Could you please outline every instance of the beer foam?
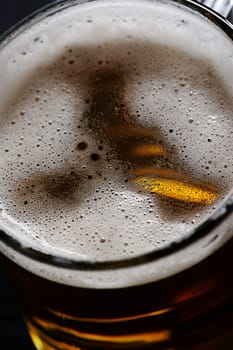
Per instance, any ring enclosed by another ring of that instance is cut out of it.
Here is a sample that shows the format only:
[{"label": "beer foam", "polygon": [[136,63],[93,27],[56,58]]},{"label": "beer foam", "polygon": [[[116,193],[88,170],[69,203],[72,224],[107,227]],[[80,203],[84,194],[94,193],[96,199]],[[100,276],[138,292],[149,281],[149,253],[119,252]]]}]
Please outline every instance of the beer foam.
[{"label": "beer foam", "polygon": [[[98,1],[71,6],[48,17],[41,18],[29,28],[17,34],[2,50],[0,57],[2,86],[0,128],[1,227],[13,237],[20,238],[24,245],[48,254],[85,261],[103,261],[116,260],[145,253],[180,240],[201,223],[220,205],[232,188],[233,178],[231,165],[233,150],[232,138],[233,126],[233,87],[229,73],[232,69],[233,46],[230,40],[202,16],[166,2],[134,1]],[[135,164],[131,160],[129,150],[135,139],[146,143],[149,130],[154,131],[153,142],[162,146],[166,153],[166,157],[155,157],[152,161],[154,168],[167,168],[189,177],[200,183],[204,182],[220,190],[220,196],[214,204],[200,205],[179,201],[151,193],[135,183],[135,172],[143,169],[144,163],[140,160]],[[54,268],[46,272],[40,263],[34,263],[3,246],[3,252],[23,266],[40,275],[69,284],[91,286],[132,284],[136,282],[113,281],[109,273],[103,283],[103,277],[83,277]],[[209,254],[211,250],[197,253],[192,263],[185,258],[178,265],[173,262],[163,271],[140,276],[144,281],[178,271]],[[137,125],[138,135],[128,138],[133,123]],[[140,135],[143,129],[146,134],[145,140]],[[116,134],[121,141],[115,141]]]}]

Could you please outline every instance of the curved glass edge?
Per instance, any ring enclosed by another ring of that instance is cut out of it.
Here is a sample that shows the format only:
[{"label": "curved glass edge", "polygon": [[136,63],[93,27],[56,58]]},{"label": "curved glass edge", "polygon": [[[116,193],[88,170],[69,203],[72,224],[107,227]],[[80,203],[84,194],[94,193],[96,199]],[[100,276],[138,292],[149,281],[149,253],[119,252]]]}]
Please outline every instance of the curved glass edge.
[{"label": "curved glass edge", "polygon": [[[31,13],[30,14],[19,21],[14,25],[12,26],[3,33],[0,36],[0,44],[2,45],[5,40],[9,40],[12,39],[14,33],[16,34],[15,36],[19,35],[18,34],[17,30],[21,29],[20,32],[24,30],[27,25],[27,28],[29,23],[38,16],[38,20],[41,14],[42,15],[46,12],[51,8],[57,5],[61,2],[61,0],[55,0],[55,1],[49,4],[42,7],[38,10],[36,10]],[[62,1],[63,3],[64,1],[64,0]]]},{"label": "curved glass edge", "polygon": [[[55,267],[59,267],[71,270],[79,270],[100,271],[123,268],[140,265],[155,261],[161,258],[168,256],[181,250],[200,240],[209,234],[213,228],[217,228],[221,223],[233,213],[233,193],[225,201],[206,221],[190,232],[188,236],[169,244],[165,247],[132,257],[119,260],[98,261],[94,260],[77,260],[44,253],[34,248],[24,246],[16,239],[10,236],[4,231],[0,229],[0,241],[11,249],[22,255],[39,263],[44,263]],[[97,1],[95,0],[56,0],[48,5],[47,5],[29,15],[12,27],[2,35],[0,37],[0,44],[2,47],[21,33],[31,25],[36,23],[43,18],[46,18],[68,7],[87,2]],[[178,7],[183,6],[191,9],[201,14],[215,24],[233,40],[233,24],[219,14],[202,4],[194,0],[169,0],[174,2]],[[157,0],[161,2],[169,2],[166,0]]]},{"label": "curved glass edge", "polygon": [[34,248],[23,246],[19,241],[12,237],[2,230],[0,230],[0,240],[5,244],[24,256],[40,263],[44,263],[56,267],[60,267],[72,270],[83,270],[96,271],[116,269],[140,265],[152,262],[165,257],[182,250],[201,239],[210,233],[211,233],[212,229],[216,228],[221,225],[221,223],[233,213],[233,193],[222,206],[203,223],[195,229],[190,232],[188,236],[174,242],[162,248],[154,250],[145,254],[119,260],[97,261],[93,260],[77,260],[58,256],[40,252]]},{"label": "curved glass edge", "polygon": [[231,0],[196,0],[201,3],[202,3],[210,8],[214,10],[218,13],[222,15],[223,17],[227,18],[233,7],[233,4]]},{"label": "curved glass edge", "polygon": [[230,21],[220,14],[213,9],[209,8],[204,4],[197,1],[199,0],[176,0],[176,4],[177,3],[190,8],[190,9],[197,11],[205,17],[207,18],[213,23],[221,29],[233,40],[233,25]]}]

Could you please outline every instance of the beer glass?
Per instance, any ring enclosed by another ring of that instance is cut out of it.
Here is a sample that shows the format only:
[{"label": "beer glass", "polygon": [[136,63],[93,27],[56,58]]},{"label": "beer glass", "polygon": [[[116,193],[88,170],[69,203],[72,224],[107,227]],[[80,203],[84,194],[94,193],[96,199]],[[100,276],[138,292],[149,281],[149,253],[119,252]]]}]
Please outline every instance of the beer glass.
[{"label": "beer glass", "polygon": [[[17,217],[8,224],[8,213],[5,209],[6,194],[1,201],[0,261],[17,293],[19,303],[23,310],[26,324],[36,349],[41,350],[153,349],[168,350],[231,350],[233,345],[233,283],[231,277],[231,260],[233,249],[233,195],[229,185],[220,202],[215,205],[219,186],[208,185],[202,180],[196,182],[180,168],[171,167],[170,153],[164,145],[166,141],[155,128],[151,129],[129,111],[129,98],[125,96],[127,89],[123,76],[126,68],[117,63],[117,70],[94,69],[90,75],[84,70],[84,78],[80,84],[85,86],[80,98],[84,100],[87,89],[91,91],[90,98],[85,100],[84,119],[88,121],[88,134],[92,130],[90,138],[97,138],[102,125],[97,119],[91,120],[92,116],[110,115],[110,122],[103,122],[104,132],[98,140],[97,151],[87,155],[88,145],[81,137],[75,147],[84,165],[79,173],[74,165],[69,166],[69,172],[50,179],[48,174],[41,180],[41,170],[31,179],[24,180],[18,186],[19,197],[9,201],[12,211],[22,204],[20,211],[24,215],[34,207],[33,221],[42,213],[50,223],[50,208],[44,200],[45,191],[55,206],[63,201],[73,211],[74,188],[81,192],[84,185],[82,175],[87,166],[84,160],[86,156],[96,166],[101,159],[104,143],[102,139],[110,139],[114,155],[119,161],[113,172],[118,173],[120,165],[124,174],[129,171],[125,164],[129,164],[135,176],[121,200],[126,200],[126,194],[131,191],[134,196],[149,196],[146,207],[149,213],[154,215],[154,197],[163,198],[158,202],[165,213],[171,206],[170,201],[176,201],[168,220],[174,221],[174,216],[182,209],[195,213],[194,219],[187,232],[176,233],[170,241],[163,237],[161,244],[153,244],[135,252],[129,251],[124,255],[143,223],[143,215],[132,215],[136,203],[130,202],[130,213],[121,206],[121,218],[115,218],[115,200],[111,204],[112,208],[105,207],[102,211],[112,210],[113,216],[105,217],[98,247],[106,245],[102,253],[96,257],[78,255],[72,248],[76,241],[70,244],[71,250],[67,252],[66,237],[58,249],[47,245],[40,249],[39,233],[30,240],[24,233],[23,223],[17,224]],[[70,9],[77,9],[87,5],[95,8],[99,16],[109,6],[120,6],[120,14],[112,19],[113,24],[121,17],[121,31],[129,19],[128,6],[149,8],[149,13],[159,6],[166,12],[168,8],[185,15],[181,16],[175,27],[178,32],[185,32],[182,26],[187,24],[188,15],[192,23],[198,17],[206,30],[202,35],[208,47],[208,25],[216,36],[215,56],[226,57],[226,68],[224,72],[226,80],[233,70],[233,27],[228,21],[214,11],[191,0],[167,0],[133,1],[70,0],[58,1],[30,17],[1,38],[0,67],[3,106],[8,106],[11,99],[13,108],[18,102],[14,89],[23,93],[26,83],[17,88],[13,76],[20,76],[22,67],[14,67],[18,59],[28,69],[34,70],[32,41],[38,55],[43,51],[43,58],[53,54],[53,43],[47,52],[39,48],[50,34],[53,18]],[[25,117],[28,111],[20,108],[18,116],[3,125],[4,133],[15,126],[19,120],[27,120],[14,131],[19,146],[13,148],[14,157],[23,158],[24,154],[19,151],[24,139],[29,137],[32,123],[39,143],[24,153],[41,148],[42,141],[52,150],[55,136],[48,143],[38,130],[46,129],[45,123],[39,125],[41,114],[30,123]],[[123,216],[124,220],[133,218],[128,226],[133,228],[127,242],[120,234],[114,242],[112,237]],[[41,100],[42,89],[48,96],[45,103],[51,103],[48,111],[58,108],[49,94],[52,87],[44,87],[36,93],[30,107]],[[141,158],[141,150],[150,152],[149,158],[159,158],[161,167],[152,171],[149,162],[145,167]],[[89,54],[95,52],[83,39],[77,51],[81,53],[78,59],[85,58],[84,67],[88,66]],[[3,167],[24,167],[23,161],[11,161],[11,148],[5,148]],[[58,220],[64,222],[64,233],[77,218],[71,219],[60,210]],[[39,73],[35,80],[45,76],[40,66],[45,64],[49,73],[54,64],[43,60],[36,67]],[[30,35],[30,29],[42,22],[45,35]],[[28,35],[29,52],[20,49],[17,40]],[[138,243],[139,248],[144,238],[155,235],[158,228],[154,227],[150,232],[145,230]],[[96,186],[87,186],[87,192],[92,190],[100,196],[102,180],[98,180]],[[75,60],[64,55],[58,59],[72,68]],[[64,131],[63,137],[67,137],[69,125],[60,124],[56,128],[57,133]],[[86,212],[89,216],[98,196],[90,204],[90,199],[85,199],[88,204]],[[206,205],[211,207],[202,220],[198,221],[199,214]],[[36,195],[42,201],[35,204],[32,200],[36,186],[40,189]],[[36,152],[33,157],[34,166],[41,166],[39,156]],[[76,72],[70,68],[64,79],[72,79]],[[211,115],[207,124],[216,126],[215,116]],[[180,87],[187,85],[187,80],[177,78]],[[227,81],[229,91],[225,94],[232,96],[232,82]],[[53,124],[48,113],[44,120],[49,126]],[[99,227],[99,218],[91,219],[94,226]],[[70,96],[72,92],[61,82],[64,91]],[[126,187],[131,180],[119,177]],[[93,17],[87,16],[86,25],[93,23]],[[206,147],[214,143],[208,134]],[[87,181],[93,181],[93,173],[87,173]],[[106,35],[106,29],[99,32],[98,38]],[[50,243],[56,235],[56,229],[50,235]],[[74,50],[67,45],[66,49],[72,56]],[[89,235],[85,228],[81,230],[83,237]],[[214,73],[209,70],[207,78],[211,80]],[[224,169],[232,168],[232,164],[224,163]],[[192,125],[196,122],[189,117],[187,124]],[[132,40],[133,34],[127,33],[127,40]],[[12,51],[15,42],[19,54]],[[225,16],[228,11],[225,6],[221,11]],[[103,66],[103,60],[98,58],[98,66]],[[175,94],[179,92],[176,83],[173,88]],[[56,62],[57,72],[61,73],[61,67]],[[226,129],[219,137],[223,139],[228,130]],[[223,40],[223,44],[218,55],[218,46]],[[129,17],[133,24],[139,19]],[[72,25],[65,20],[66,29]],[[167,135],[175,133],[170,127]],[[108,187],[114,185],[108,178]],[[97,173],[103,171],[104,167],[99,167]],[[6,185],[8,193],[14,191]],[[80,129],[80,125],[74,125],[75,130]],[[139,209],[143,201],[138,199]],[[94,230],[91,239],[96,240]],[[9,183],[12,176],[14,169],[9,175]],[[115,251],[114,244],[121,247]],[[123,188],[120,184],[119,197]],[[108,191],[117,194],[116,189]],[[68,169],[65,161],[63,169]],[[88,248],[93,243],[89,239]],[[20,133],[27,127],[25,134]],[[190,91],[190,97],[196,92]],[[10,111],[7,118],[12,118]],[[211,166],[210,161],[205,170]],[[23,177],[28,176],[25,170]],[[146,176],[149,168],[150,176]],[[56,89],[60,82],[58,78]],[[195,60],[199,60],[194,53]],[[126,46],[124,41],[123,52]],[[132,150],[129,156],[128,149]]]}]

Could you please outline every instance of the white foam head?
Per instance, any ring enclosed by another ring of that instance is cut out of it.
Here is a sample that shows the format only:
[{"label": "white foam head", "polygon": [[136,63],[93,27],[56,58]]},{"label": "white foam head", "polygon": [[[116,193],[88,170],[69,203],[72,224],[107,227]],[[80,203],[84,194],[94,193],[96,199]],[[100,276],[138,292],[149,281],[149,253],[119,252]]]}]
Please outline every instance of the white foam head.
[{"label": "white foam head", "polygon": [[[74,5],[41,20],[18,35],[3,48],[0,55],[1,76],[0,81],[4,88],[0,98],[1,111],[0,128],[1,227],[13,237],[20,238],[24,246],[30,246],[42,252],[72,259],[102,261],[134,256],[162,247],[182,238],[207,218],[222,201],[231,188],[233,179],[231,166],[233,121],[232,117],[233,105],[232,100],[233,88],[229,72],[233,70],[233,45],[223,33],[206,19],[173,3],[140,1],[99,1]],[[134,168],[129,162],[112,151],[111,144],[95,130],[98,120],[91,122],[90,102],[94,89],[92,82],[93,75],[98,79],[107,71],[124,77],[116,96],[124,99],[129,117],[135,117],[140,126],[158,130],[166,149],[172,154],[170,161],[174,169],[221,188],[221,195],[215,205],[203,206],[189,206],[172,202],[145,191],[141,191],[130,182]],[[164,277],[181,270],[209,254],[211,250],[183,256],[179,264],[171,258],[166,263],[167,268],[161,272],[159,264],[148,273],[148,268],[140,273],[142,281],[135,280],[135,273],[80,273],[44,266],[19,255],[3,245],[2,250],[19,264],[39,275],[73,285],[107,287],[130,285]]]}]

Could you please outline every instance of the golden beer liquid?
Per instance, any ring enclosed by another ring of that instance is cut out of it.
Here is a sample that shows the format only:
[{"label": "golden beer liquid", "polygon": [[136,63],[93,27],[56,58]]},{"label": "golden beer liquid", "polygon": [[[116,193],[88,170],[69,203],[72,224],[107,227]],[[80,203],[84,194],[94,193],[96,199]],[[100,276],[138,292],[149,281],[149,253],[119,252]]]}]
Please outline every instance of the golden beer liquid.
[{"label": "golden beer liquid", "polygon": [[38,350],[57,349],[140,349],[172,349],[211,350],[230,349],[233,336],[232,331],[233,313],[232,296],[233,286],[229,273],[224,267],[230,260],[233,242],[232,241],[203,262],[184,272],[158,282],[129,288],[103,289],[77,288],[49,281],[30,273],[11,262],[1,258],[1,263],[5,263],[7,271],[11,273],[20,303],[25,315],[25,319],[34,343]]}]

